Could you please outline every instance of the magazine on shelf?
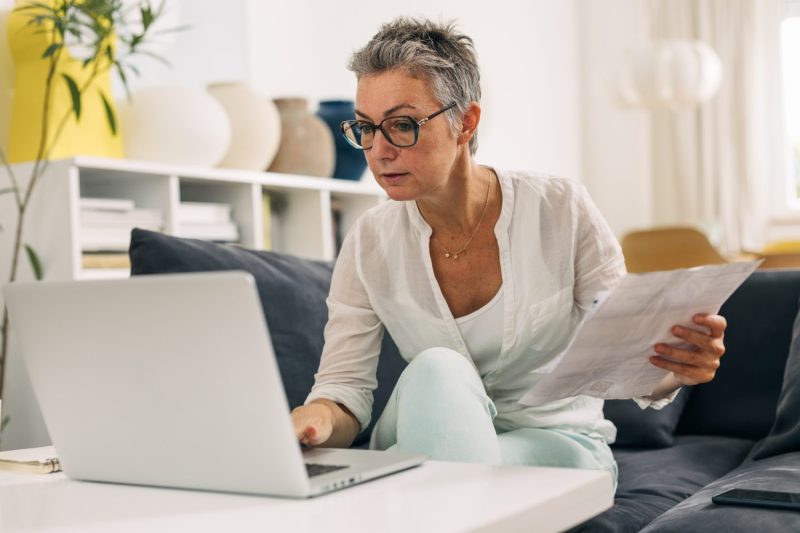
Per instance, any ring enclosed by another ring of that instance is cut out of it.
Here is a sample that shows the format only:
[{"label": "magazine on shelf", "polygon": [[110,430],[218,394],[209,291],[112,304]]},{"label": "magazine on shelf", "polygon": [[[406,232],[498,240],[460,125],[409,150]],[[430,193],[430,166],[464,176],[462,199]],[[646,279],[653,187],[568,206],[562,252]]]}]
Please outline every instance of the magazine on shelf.
[{"label": "magazine on shelf", "polygon": [[[127,251],[130,243],[130,235],[134,225],[126,225],[107,227],[90,225],[81,227],[80,232],[80,242],[81,248],[84,252],[115,251]],[[163,227],[155,225],[137,225],[136,227],[152,231],[161,231]]]},{"label": "magazine on shelf", "polygon": [[229,223],[232,219],[232,209],[231,204],[203,202],[182,202],[179,205],[177,218],[180,224],[188,223]]},{"label": "magazine on shelf", "polygon": [[80,216],[81,224],[85,226],[90,226],[127,225],[132,227],[137,226],[163,226],[164,222],[164,217],[163,212],[159,209],[136,208],[129,211],[116,211],[89,209],[81,208]]},{"label": "magazine on shelf", "polygon": [[214,241],[227,242],[237,242],[239,239],[239,232],[235,223],[231,222],[224,223],[205,224],[193,223],[179,223],[177,235],[180,237]]},{"label": "magazine on shelf", "polygon": [[87,269],[130,269],[131,267],[129,256],[127,252],[110,253],[106,252],[86,252],[82,254],[82,268]]},{"label": "magazine on shelf", "polygon": [[94,210],[120,212],[132,211],[135,207],[134,201],[129,199],[93,198],[86,198],[80,198],[79,206],[81,210]]}]

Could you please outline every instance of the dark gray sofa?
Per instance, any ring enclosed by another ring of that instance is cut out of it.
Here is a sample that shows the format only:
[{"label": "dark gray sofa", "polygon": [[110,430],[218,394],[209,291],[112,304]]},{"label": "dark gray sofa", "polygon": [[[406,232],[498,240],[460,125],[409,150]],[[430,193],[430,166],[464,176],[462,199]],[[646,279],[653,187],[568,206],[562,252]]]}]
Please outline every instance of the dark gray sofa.
[{"label": "dark gray sofa", "polygon": [[[621,471],[614,508],[575,528],[574,532],[591,532],[800,531],[800,513],[778,510],[715,506],[709,498],[733,486],[800,491],[800,341],[791,343],[800,294],[800,271],[765,271],[756,273],[726,302],[721,312],[729,321],[723,364],[714,382],[684,390],[674,404],[661,411],[639,409],[632,401],[606,402],[606,416],[619,427],[618,441],[613,448]],[[167,236],[142,230],[133,231],[130,252],[133,274],[228,270],[246,270],[255,276],[291,408],[302,403],[312,384],[323,342],[322,333],[327,316],[325,304],[332,264],[308,261],[284,255]],[[378,372],[379,388],[375,391],[374,424],[405,365],[388,335],[384,340]],[[359,436],[354,446],[366,447],[371,426]]]},{"label": "dark gray sofa", "polygon": [[[633,424],[649,426],[662,414],[647,409],[618,421],[621,442],[612,446],[620,468],[619,483],[614,508],[572,530],[576,532],[729,532],[738,531],[779,532],[800,531],[800,513],[780,510],[719,506],[711,503],[711,496],[737,486],[760,489],[800,491],[800,339],[791,342],[799,327],[795,323],[800,295],[800,270],[756,271],[720,309],[729,324],[725,340],[727,351],[714,381],[684,391],[685,403],[664,425],[675,428],[669,440],[646,447],[635,446],[638,435],[625,437]],[[606,402],[606,415],[612,419],[622,412],[616,402]]]}]

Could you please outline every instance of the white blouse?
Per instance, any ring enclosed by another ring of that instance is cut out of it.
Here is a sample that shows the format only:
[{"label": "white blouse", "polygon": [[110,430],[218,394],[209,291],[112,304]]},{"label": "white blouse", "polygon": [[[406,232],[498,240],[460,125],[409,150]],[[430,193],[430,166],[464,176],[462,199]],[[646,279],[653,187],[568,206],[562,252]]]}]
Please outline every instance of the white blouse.
[{"label": "white blouse", "polygon": [[467,315],[455,319],[460,333],[464,341],[471,358],[481,377],[487,375],[493,368],[495,362],[502,349],[503,335],[503,291],[502,286],[493,298],[486,304],[477,310]]},{"label": "white blouse", "polygon": [[[499,411],[493,423],[499,432],[524,427],[558,427],[599,434],[612,443],[617,431],[602,415],[603,400],[582,395],[531,407],[517,403],[521,396],[535,385],[540,376],[531,372],[545,365],[563,350],[598,292],[613,287],[625,273],[624,258],[613,234],[580,182],[536,173],[497,171],[502,197],[502,209],[494,230],[499,248],[503,292],[502,341],[498,355],[480,371],[485,390]],[[388,330],[402,355],[408,362],[428,347],[447,347],[457,351],[472,362],[469,350],[434,275],[428,244],[433,231],[420,214],[415,202],[388,201],[366,212],[348,233],[336,262],[328,299],[329,319],[325,329],[325,343],[314,385],[305,403],[324,397],[347,406],[365,429],[370,420],[378,360],[384,328]]]}]

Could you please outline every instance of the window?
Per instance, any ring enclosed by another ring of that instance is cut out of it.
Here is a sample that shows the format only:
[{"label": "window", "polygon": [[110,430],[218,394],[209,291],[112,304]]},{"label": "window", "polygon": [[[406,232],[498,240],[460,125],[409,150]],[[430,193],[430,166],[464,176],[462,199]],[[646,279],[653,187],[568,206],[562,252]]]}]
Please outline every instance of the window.
[{"label": "window", "polygon": [[786,166],[788,178],[791,182],[791,189],[795,194],[795,202],[800,202],[800,0],[786,0],[786,12],[781,25],[781,46],[784,111],[784,119],[787,143],[786,150]]}]

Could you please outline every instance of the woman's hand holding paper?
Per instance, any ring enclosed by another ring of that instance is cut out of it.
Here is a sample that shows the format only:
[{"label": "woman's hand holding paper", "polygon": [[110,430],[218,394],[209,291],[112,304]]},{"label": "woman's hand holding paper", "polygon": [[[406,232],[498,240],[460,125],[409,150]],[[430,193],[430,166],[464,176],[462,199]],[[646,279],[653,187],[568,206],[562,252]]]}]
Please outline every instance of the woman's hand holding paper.
[{"label": "woman's hand holding paper", "polygon": [[725,352],[724,340],[724,333],[727,326],[726,319],[719,315],[708,315],[698,314],[693,317],[693,322],[699,326],[706,326],[708,333],[696,329],[674,326],[671,331],[673,335],[689,343],[692,347],[683,348],[663,343],[656,344],[654,348],[657,355],[653,355],[650,359],[651,363],[660,368],[671,371],[676,381],[683,385],[694,385],[711,381],[720,365],[720,359]]}]

